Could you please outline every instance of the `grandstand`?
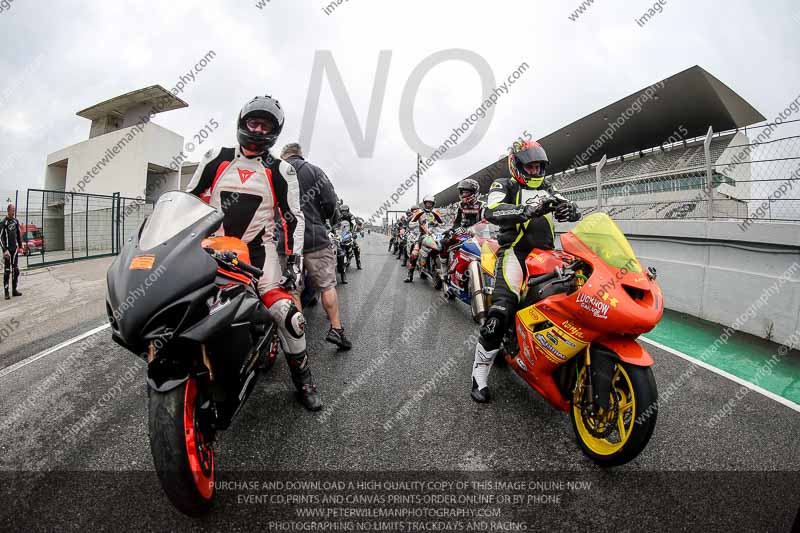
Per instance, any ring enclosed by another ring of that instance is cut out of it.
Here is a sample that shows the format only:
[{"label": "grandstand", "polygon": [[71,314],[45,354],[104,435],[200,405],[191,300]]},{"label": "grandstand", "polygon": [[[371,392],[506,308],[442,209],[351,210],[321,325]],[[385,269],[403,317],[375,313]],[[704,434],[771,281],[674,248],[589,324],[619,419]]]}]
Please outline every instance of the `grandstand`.
[{"label": "grandstand", "polygon": [[[567,197],[576,201],[584,214],[600,209],[619,219],[661,219],[748,218],[749,201],[754,200],[751,190],[755,177],[751,176],[750,151],[743,155],[742,147],[750,144],[746,128],[766,119],[739,95],[699,66],[694,66],[626,97],[539,139],[550,157],[549,177]],[[494,179],[508,175],[506,158],[501,159],[469,176],[478,181],[484,195]],[[458,201],[456,183],[436,195],[437,206],[446,206]],[[704,144],[708,136],[710,158],[707,162]],[[605,155],[605,160],[598,183],[598,166]]]},{"label": "grandstand", "polygon": [[[688,142],[679,142],[667,147],[663,146],[635,154],[624,155],[607,162],[602,170],[601,199],[606,211],[616,219],[679,219],[708,218],[707,169],[703,139]],[[711,161],[714,191],[713,214],[714,218],[747,218],[747,199],[751,196],[749,169],[744,165],[738,165],[727,171],[722,163],[734,157],[737,147],[748,143],[743,133],[726,133],[713,138],[710,144]],[[597,193],[596,164],[577,170],[564,171],[552,177],[560,191],[578,204],[584,214],[591,213],[598,208]]]}]

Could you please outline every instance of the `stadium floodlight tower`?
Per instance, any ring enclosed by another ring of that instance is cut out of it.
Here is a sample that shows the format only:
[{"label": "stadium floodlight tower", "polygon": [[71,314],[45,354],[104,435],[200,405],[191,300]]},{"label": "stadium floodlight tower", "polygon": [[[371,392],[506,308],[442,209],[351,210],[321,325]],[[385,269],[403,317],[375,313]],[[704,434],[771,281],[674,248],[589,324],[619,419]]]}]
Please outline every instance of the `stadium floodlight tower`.
[{"label": "stadium floodlight tower", "polygon": [[77,112],[78,116],[91,120],[89,138],[78,143],[49,154],[47,158],[44,187],[48,190],[107,195],[119,194],[123,197],[140,198],[153,202],[165,191],[178,188],[181,166],[186,157],[183,151],[183,136],[152,123],[154,115],[167,111],[188,107],[188,104],[158,84],[111,98]]}]

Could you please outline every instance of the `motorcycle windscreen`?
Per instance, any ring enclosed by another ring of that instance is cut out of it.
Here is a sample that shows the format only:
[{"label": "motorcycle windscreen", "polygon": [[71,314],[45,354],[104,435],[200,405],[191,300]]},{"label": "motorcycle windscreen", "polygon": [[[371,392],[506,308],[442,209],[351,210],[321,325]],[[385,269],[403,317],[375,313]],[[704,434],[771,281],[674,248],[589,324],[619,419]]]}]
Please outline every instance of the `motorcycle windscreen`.
[{"label": "motorcycle windscreen", "polygon": [[623,233],[613,220],[605,213],[595,213],[585,217],[571,232],[601,259],[611,267],[620,269],[624,268],[629,272],[640,273],[642,270],[632,248]]},{"label": "motorcycle windscreen", "polygon": [[171,191],[162,195],[156,204],[152,214],[148,219],[142,231],[139,241],[140,250],[147,251],[165,242],[193,224],[215,212],[216,210],[195,196],[181,191]]}]

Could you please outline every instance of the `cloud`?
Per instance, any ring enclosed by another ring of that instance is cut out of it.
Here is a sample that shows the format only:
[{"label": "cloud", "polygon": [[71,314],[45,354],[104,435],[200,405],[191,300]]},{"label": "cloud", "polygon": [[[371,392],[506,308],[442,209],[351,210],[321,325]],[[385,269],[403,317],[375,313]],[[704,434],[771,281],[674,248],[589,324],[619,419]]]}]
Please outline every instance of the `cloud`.
[{"label": "cloud", "polygon": [[[525,129],[539,138],[606,104],[697,63],[749,98],[765,116],[778,111],[800,82],[800,57],[795,30],[787,25],[796,9],[784,0],[761,10],[755,2],[713,0],[700,7],[690,3],[671,3],[659,23],[640,28],[633,22],[642,4],[628,0],[614,4],[598,2],[589,15],[573,23],[567,17],[573,5],[525,1],[457,2],[351,0],[326,16],[323,1],[272,0],[260,11],[255,1],[221,2],[190,0],[167,2],[104,2],[17,0],[10,11],[0,14],[0,73],[0,95],[14,76],[41,55],[43,61],[7,100],[0,99],[0,132],[6,158],[11,151],[22,156],[14,171],[0,173],[0,189],[43,185],[45,155],[88,137],[89,122],[74,115],[78,110],[111,97],[156,83],[169,88],[210,49],[218,56],[182,96],[191,107],[159,115],[154,121],[189,138],[212,117],[220,123],[207,145],[233,145],[235,116],[243,103],[255,94],[271,94],[283,101],[288,121],[279,144],[298,140],[315,51],[331,49],[363,128],[370,101],[379,50],[393,51],[388,81],[373,158],[359,160],[326,79],[323,84],[310,159],[324,168],[336,166],[335,185],[340,195],[361,215],[369,215],[415,167],[415,155],[401,135],[398,113],[401,95],[411,71],[427,56],[450,47],[474,50],[490,63],[498,82],[525,60],[533,69],[500,102],[486,136],[476,148],[458,159],[441,161],[422,179],[421,194],[436,192],[493,161]],[[425,79],[417,95],[414,118],[420,137],[432,145],[442,141],[480,102],[478,75],[466,64],[454,62],[438,66]],[[755,48],[750,40],[730,33],[729,28],[760,28],[772,34]],[[780,71],[780,83],[771,83],[761,77]],[[713,29],[720,13],[725,13],[725,28]]]}]

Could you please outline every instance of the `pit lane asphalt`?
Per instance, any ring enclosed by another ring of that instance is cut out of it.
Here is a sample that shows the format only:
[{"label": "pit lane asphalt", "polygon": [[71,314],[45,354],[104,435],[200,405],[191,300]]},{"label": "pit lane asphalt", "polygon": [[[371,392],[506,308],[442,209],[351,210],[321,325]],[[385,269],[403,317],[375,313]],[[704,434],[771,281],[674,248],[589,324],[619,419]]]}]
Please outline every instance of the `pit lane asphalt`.
[{"label": "pit lane asphalt", "polygon": [[[659,411],[655,435],[638,459],[621,468],[601,472],[577,449],[568,415],[554,410],[505,367],[494,369],[490,382],[495,398],[490,405],[477,405],[469,397],[472,352],[462,345],[465,338],[476,332],[467,307],[455,301],[437,308],[407,343],[400,336],[436,299],[427,281],[404,284],[405,271],[386,251],[386,237],[372,235],[363,241],[364,271],[350,270],[350,283],[338,291],[345,326],[355,348],[341,353],[323,340],[328,325],[320,306],[307,311],[307,333],[313,368],[327,406],[322,413],[310,414],[297,404],[284,360],[262,380],[230,429],[219,436],[216,460],[220,479],[233,472],[288,471],[568,473],[618,481],[561,515],[562,520],[546,529],[612,529],[682,529],[706,520],[708,531],[724,524],[781,531],[790,529],[800,502],[800,418],[796,412],[756,393],[747,394],[717,426],[708,429],[705,422],[739,391],[739,385],[699,368]],[[214,513],[203,519],[189,519],[176,512],[164,497],[152,468],[148,442],[144,365],[112,342],[107,329],[84,342],[78,342],[0,379],[0,530],[63,530],[245,530],[266,524],[270,513],[262,506],[238,507],[234,496],[220,493]],[[689,362],[647,345],[656,362],[654,373],[662,391],[692,366]],[[788,472],[794,490],[770,492],[742,473]],[[675,508],[682,488],[708,472],[718,472],[705,480],[705,490],[684,496],[686,508]],[[412,404],[407,416],[395,415],[442,368],[434,390]],[[64,441],[65,432],[89,412],[94,415],[72,441]],[[101,316],[86,316],[84,332],[104,321]],[[86,472],[125,472],[94,477]],[[395,417],[393,428],[386,431],[383,423]],[[371,365],[374,370],[366,380],[359,379]],[[46,334],[36,345],[48,345]],[[546,511],[558,518],[558,508]]]}]

